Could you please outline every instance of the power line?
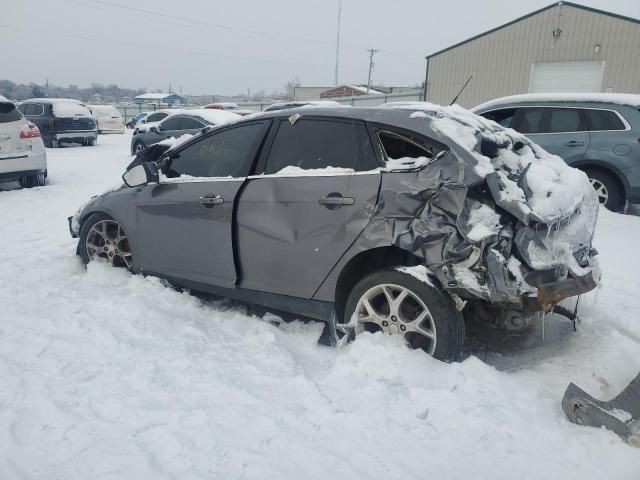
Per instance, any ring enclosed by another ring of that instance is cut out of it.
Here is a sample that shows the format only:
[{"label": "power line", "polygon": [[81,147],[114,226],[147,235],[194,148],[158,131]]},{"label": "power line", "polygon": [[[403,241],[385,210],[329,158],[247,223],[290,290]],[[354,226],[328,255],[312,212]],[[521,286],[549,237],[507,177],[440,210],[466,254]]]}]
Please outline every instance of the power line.
[{"label": "power line", "polygon": [[258,57],[246,57],[235,55],[227,55],[216,52],[216,55],[200,51],[180,49],[160,46],[118,41],[101,38],[97,38],[80,35],[75,35],[58,32],[21,27],[14,25],[6,25],[0,24],[0,28],[18,31],[30,32],[45,35],[62,37],[115,45],[129,47],[133,47],[164,52],[172,52],[206,57],[210,58],[221,57],[251,62],[259,62],[303,65],[314,66],[314,64],[306,63],[302,63],[298,61],[288,61],[280,59],[276,59],[266,58],[262,56]]},{"label": "power line", "polygon": [[[174,22],[176,21],[211,28],[215,28],[243,34],[249,34],[266,36],[289,42],[292,40],[318,43],[323,44],[333,44],[333,41],[314,38],[256,30],[241,28],[217,23],[213,23],[192,18],[179,16],[116,3],[105,0],[84,0],[81,2],[77,0],[65,0],[87,8],[98,8],[115,13],[122,13],[129,12],[126,14],[139,18],[148,19],[149,14],[153,16]],[[395,52],[385,51],[384,54],[406,60],[414,63],[423,57],[419,55],[414,58]],[[356,45],[354,44],[345,46],[355,51],[365,47],[362,45]],[[130,13],[137,11],[138,15]],[[88,2],[94,3],[92,5],[86,4]],[[105,10],[105,6],[112,10]],[[341,11],[341,0],[340,2],[340,13]],[[144,14],[142,17],[138,14]],[[338,45],[340,41],[338,38]]]}]

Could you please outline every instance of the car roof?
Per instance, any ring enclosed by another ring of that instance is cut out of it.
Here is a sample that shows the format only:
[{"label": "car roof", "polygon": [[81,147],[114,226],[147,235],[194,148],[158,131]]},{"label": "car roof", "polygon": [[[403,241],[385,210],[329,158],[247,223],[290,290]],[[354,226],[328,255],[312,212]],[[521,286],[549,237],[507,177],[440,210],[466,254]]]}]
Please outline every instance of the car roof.
[{"label": "car roof", "polygon": [[327,117],[360,120],[374,122],[392,122],[402,119],[408,119],[411,112],[406,110],[385,109],[373,107],[352,107],[348,106],[340,107],[318,107],[310,105],[307,105],[283,110],[279,110],[264,112],[260,112],[248,118],[287,118],[293,115],[298,114],[302,116]]},{"label": "car roof", "polygon": [[484,103],[472,108],[472,111],[483,111],[493,108],[507,105],[520,104],[562,103],[602,103],[624,105],[635,107],[640,107],[640,95],[636,94],[602,93],[543,93],[541,94],[525,94],[508,96],[495,99]]},{"label": "car roof", "polygon": [[30,103],[28,102],[37,103],[49,103],[66,102],[70,102],[84,105],[84,103],[76,99],[64,98],[29,98],[31,99],[24,100],[23,103]]}]

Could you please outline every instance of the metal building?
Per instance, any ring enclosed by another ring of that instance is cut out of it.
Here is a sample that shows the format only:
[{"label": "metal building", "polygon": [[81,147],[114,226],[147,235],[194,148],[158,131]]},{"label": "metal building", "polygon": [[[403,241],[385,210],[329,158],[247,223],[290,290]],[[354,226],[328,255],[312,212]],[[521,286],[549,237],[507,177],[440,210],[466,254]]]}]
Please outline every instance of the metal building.
[{"label": "metal building", "polygon": [[427,88],[425,94],[428,101],[448,105],[473,73],[472,79],[457,101],[462,106],[471,107],[493,98],[520,93],[573,92],[613,92],[640,93],[640,20],[622,16],[572,3],[560,1],[428,56],[425,76]]}]

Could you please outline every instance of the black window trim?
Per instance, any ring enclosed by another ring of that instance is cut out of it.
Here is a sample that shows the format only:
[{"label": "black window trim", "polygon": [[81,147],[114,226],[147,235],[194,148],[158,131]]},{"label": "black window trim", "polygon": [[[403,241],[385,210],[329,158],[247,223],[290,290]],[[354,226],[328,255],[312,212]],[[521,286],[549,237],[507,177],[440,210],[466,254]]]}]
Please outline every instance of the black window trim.
[{"label": "black window trim", "polygon": [[[587,129],[578,131],[562,132],[532,133],[521,133],[524,135],[550,135],[584,133],[615,132],[630,131],[631,127],[627,120],[621,113],[614,109],[610,108],[591,107],[559,105],[552,105],[544,104],[542,105],[528,104],[508,106],[504,105],[477,114],[482,115],[507,108],[516,108],[517,110],[513,120],[511,128],[519,132],[519,129],[524,109],[550,108],[575,109],[580,110],[583,121]],[[585,110],[594,110],[612,112],[617,115],[625,127],[625,130],[597,130],[592,132],[589,128],[587,116],[582,112]]]},{"label": "black window trim", "polygon": [[[273,125],[265,139],[264,144],[256,163],[254,170],[247,178],[249,179],[274,178],[287,178],[289,177],[276,174],[268,174],[264,173],[271,150],[281,124],[288,121],[290,116],[273,117]],[[368,129],[367,123],[362,120],[335,116],[304,115],[301,119],[310,120],[316,120],[343,123],[362,126],[367,133],[370,143],[371,139]],[[379,167],[371,170],[361,171],[354,170],[353,172],[335,173],[331,176],[372,174],[380,174]],[[376,155],[376,164],[380,164],[374,146],[373,150]],[[291,174],[290,178],[299,178]]]},{"label": "black window trim", "polygon": [[[260,124],[265,125],[262,132],[262,139],[253,146],[248,155],[247,160],[241,171],[241,176],[228,178],[220,177],[210,177],[212,181],[244,181],[252,171],[255,165],[257,156],[265,144],[265,140],[269,135],[272,123],[271,119],[256,119],[251,121],[235,123],[228,125],[222,125],[208,129],[201,135],[196,135],[192,138],[172,151],[168,152],[169,156],[163,155],[156,163],[161,166],[162,174],[166,174],[171,165],[172,160],[179,157],[180,152],[198,142],[203,141],[209,137],[233,129],[249,125]],[[198,180],[198,182],[203,182],[203,180]],[[182,182],[186,184],[192,182]]]}]

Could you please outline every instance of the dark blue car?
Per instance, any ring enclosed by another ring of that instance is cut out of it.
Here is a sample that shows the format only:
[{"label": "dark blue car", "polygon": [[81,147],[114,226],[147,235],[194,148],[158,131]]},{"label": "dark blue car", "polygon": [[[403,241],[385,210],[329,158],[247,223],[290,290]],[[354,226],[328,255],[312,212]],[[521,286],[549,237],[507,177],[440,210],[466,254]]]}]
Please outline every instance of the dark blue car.
[{"label": "dark blue car", "polygon": [[78,100],[68,99],[42,98],[25,100],[18,108],[26,118],[37,125],[40,130],[45,146],[53,148],[57,147],[62,143],[79,143],[83,145],[95,145],[97,138],[97,125],[88,108]]}]

